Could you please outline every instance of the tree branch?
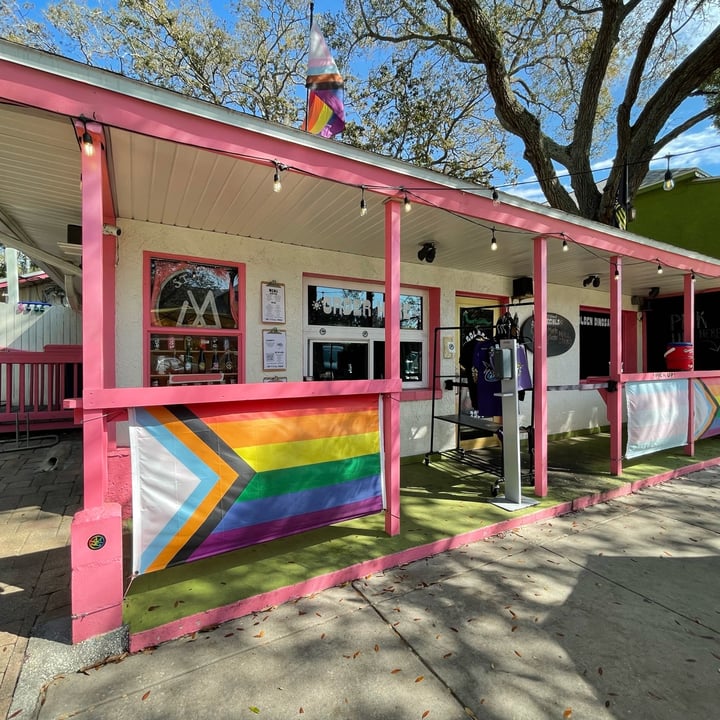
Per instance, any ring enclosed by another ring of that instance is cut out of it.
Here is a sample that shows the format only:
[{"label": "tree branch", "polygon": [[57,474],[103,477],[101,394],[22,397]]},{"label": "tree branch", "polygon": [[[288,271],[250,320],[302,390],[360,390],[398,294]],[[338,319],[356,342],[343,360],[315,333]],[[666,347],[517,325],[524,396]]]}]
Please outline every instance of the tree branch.
[{"label": "tree branch", "polygon": [[512,89],[499,38],[493,31],[491,22],[478,3],[467,0],[448,0],[455,16],[465,29],[471,49],[485,68],[490,91],[496,104],[496,115],[504,128],[524,141],[525,148],[524,157],[532,167],[545,196],[553,207],[577,214],[578,208],[570,195],[558,180],[552,162],[553,158],[564,164],[569,160],[567,149],[557,143],[542,132],[539,119],[519,103]]},{"label": "tree branch", "polygon": [[659,151],[673,140],[680,136],[685,132],[704,120],[714,116],[716,111],[711,106],[704,109],[674,128],[663,136],[657,139],[651,148],[654,157]]},{"label": "tree branch", "polygon": [[649,146],[648,140],[656,137],[661,131],[668,119],[683,101],[707,80],[720,65],[720,25],[712,31],[708,37],[691,52],[671,73],[645,105],[634,126],[634,135],[642,143]]}]

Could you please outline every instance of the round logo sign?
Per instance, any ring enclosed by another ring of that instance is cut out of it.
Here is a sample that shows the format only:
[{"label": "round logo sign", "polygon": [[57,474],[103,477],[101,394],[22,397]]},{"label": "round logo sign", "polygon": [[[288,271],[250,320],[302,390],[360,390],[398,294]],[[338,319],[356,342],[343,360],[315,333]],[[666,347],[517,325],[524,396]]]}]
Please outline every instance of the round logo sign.
[{"label": "round logo sign", "polygon": [[105,536],[101,534],[94,534],[88,539],[87,544],[90,550],[100,550],[105,546],[107,541]]},{"label": "round logo sign", "polygon": [[[547,312],[547,357],[560,355],[566,352],[573,346],[575,339],[575,331],[570,321],[559,314]],[[521,340],[529,351],[534,352],[534,315],[524,321],[520,329]]]}]

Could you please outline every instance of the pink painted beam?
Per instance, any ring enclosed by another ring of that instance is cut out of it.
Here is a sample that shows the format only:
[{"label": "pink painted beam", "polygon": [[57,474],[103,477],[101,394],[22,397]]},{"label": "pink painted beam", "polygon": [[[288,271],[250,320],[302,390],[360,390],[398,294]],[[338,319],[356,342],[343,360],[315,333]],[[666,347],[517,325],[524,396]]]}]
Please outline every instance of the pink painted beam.
[{"label": "pink painted beam", "polygon": [[607,395],[607,407],[611,438],[610,443],[610,471],[612,475],[620,475],[622,471],[622,406],[623,394],[621,378],[622,368],[622,258],[614,255],[610,264],[611,272],[619,274],[610,283],[610,363],[609,374],[611,380],[616,382],[616,389]]},{"label": "pink painted beam", "polygon": [[534,365],[533,372],[534,416],[532,421],[534,436],[534,460],[535,494],[540,497],[546,496],[548,491],[547,477],[548,405],[547,338],[547,239],[541,235],[534,239],[534,324],[533,347]]},{"label": "pink painted beam", "polygon": [[[684,308],[683,339],[694,347],[695,310],[694,275],[692,273],[684,275]],[[694,419],[694,383],[693,379],[688,379],[687,383],[688,391],[688,442],[684,449],[686,454],[690,456],[694,455],[694,442],[695,438]]]},{"label": "pink painted beam", "polygon": [[[388,202],[385,206],[385,287],[386,297],[385,310],[386,314],[385,329],[385,361],[386,375],[401,387],[400,374],[400,209],[400,202]],[[393,392],[382,395],[383,411],[383,430],[385,449],[384,458],[385,490],[386,496],[385,529],[390,536],[397,535],[400,531],[400,392]]]}]

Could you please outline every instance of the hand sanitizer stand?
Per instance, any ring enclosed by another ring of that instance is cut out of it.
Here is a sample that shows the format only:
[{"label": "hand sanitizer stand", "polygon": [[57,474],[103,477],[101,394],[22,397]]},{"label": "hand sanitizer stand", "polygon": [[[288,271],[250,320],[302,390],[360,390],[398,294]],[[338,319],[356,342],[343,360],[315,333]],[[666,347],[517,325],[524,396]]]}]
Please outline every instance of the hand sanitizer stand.
[{"label": "hand sanitizer stand", "polygon": [[502,445],[504,474],[504,487],[505,493],[490,502],[508,511],[513,511],[538,504],[539,500],[524,498],[521,491],[520,434],[517,359],[517,341],[513,339],[502,339],[492,357],[493,372],[501,381],[502,414],[503,422],[503,441]]}]

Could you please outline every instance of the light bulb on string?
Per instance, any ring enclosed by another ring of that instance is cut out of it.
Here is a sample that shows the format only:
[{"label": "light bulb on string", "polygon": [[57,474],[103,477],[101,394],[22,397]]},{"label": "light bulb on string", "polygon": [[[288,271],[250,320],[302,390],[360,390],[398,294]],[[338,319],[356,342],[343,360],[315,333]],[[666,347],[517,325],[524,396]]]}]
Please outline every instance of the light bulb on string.
[{"label": "light bulb on string", "polygon": [[83,151],[86,156],[90,157],[94,155],[94,146],[92,137],[87,130],[83,134],[82,139]]},{"label": "light bulb on string", "polygon": [[658,264],[657,267],[657,274],[662,274],[663,272],[663,268],[661,264]]},{"label": "light bulb on string", "polygon": [[282,188],[282,184],[280,176],[281,169],[279,163],[275,162],[275,170],[273,178],[273,192],[277,193],[281,192]]},{"label": "light bulb on string", "polygon": [[410,200],[407,194],[407,192],[405,192],[403,201],[404,211],[407,213],[411,212],[412,208],[412,205]]},{"label": "light bulb on string", "polygon": [[87,157],[92,157],[95,150],[92,135],[88,132],[87,127],[87,121],[82,116],[80,119],[83,124],[83,133],[81,137],[81,144],[83,152]]},{"label": "light bulb on string", "polygon": [[361,189],[360,213],[360,216],[363,217],[367,214],[367,206],[365,198],[365,190],[364,185]]},{"label": "light bulb on string", "polygon": [[497,192],[496,188],[493,187],[492,192],[492,201],[494,206],[496,206],[500,205],[500,201],[498,192]]},{"label": "light bulb on string", "polygon": [[491,250],[492,251],[496,251],[498,246],[497,247],[497,243],[495,235],[495,230],[493,227],[492,232],[492,237],[490,246]]},{"label": "light bulb on string", "polygon": [[675,185],[672,173],[670,169],[670,157],[668,154],[667,159],[667,169],[664,176],[663,186],[663,190],[668,191],[672,191]]},{"label": "light bulb on string", "polygon": [[563,239],[562,246],[562,251],[564,252],[568,252],[569,248],[567,241],[568,240]]}]

